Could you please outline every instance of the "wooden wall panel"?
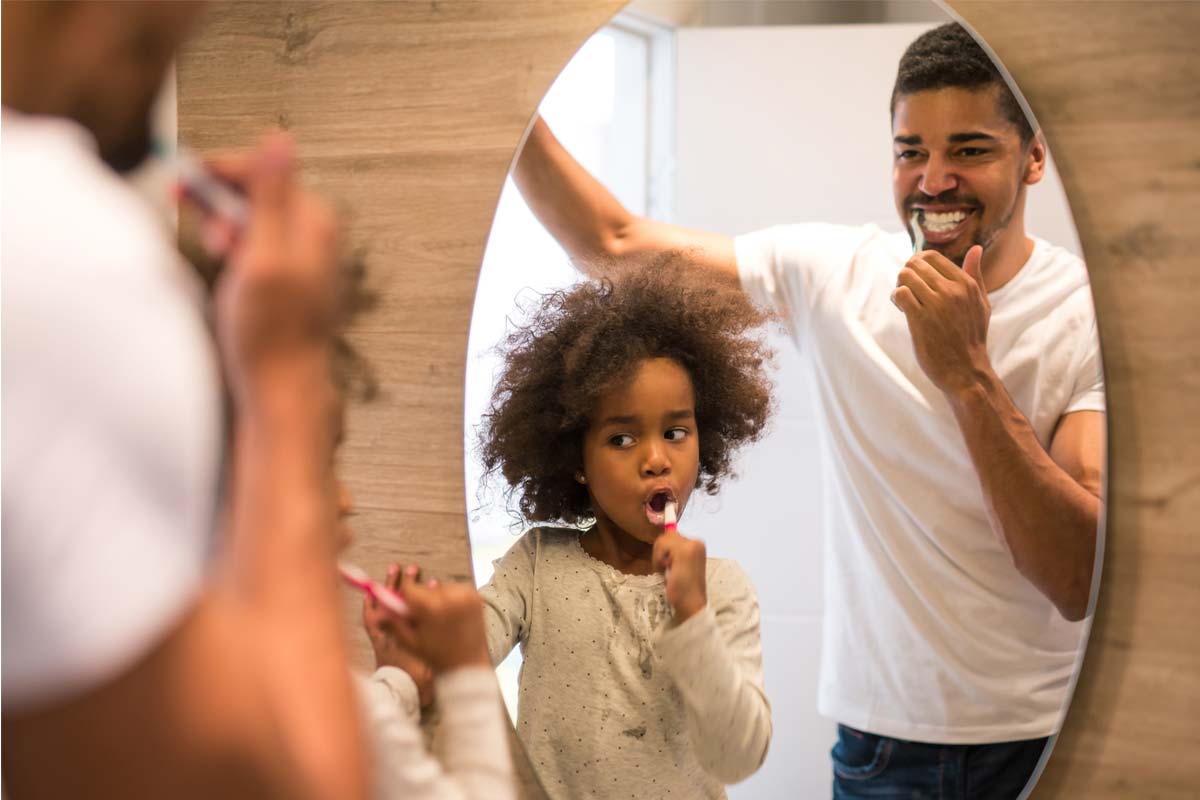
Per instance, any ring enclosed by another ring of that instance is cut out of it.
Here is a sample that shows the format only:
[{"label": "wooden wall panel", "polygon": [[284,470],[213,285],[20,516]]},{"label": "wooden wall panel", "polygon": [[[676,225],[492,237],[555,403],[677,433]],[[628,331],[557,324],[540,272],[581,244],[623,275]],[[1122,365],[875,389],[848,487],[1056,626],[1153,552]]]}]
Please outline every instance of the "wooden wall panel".
[{"label": "wooden wall panel", "polygon": [[949,4],[992,45],[1024,93],[1046,133],[1076,221],[1091,276],[1106,370],[1109,437],[1107,535],[1099,602],[1083,671],[1063,732],[1033,798],[1194,798],[1200,790],[1200,764],[1189,755],[1200,747],[1200,427],[1200,59],[1200,4],[1189,2],[1038,2],[953,2]]},{"label": "wooden wall panel", "polygon": [[[443,577],[469,576],[462,463],[462,393],[467,329],[479,263],[504,176],[525,125],[553,78],[575,49],[622,4],[619,0],[402,1],[381,3],[237,2],[213,6],[207,28],[180,59],[179,124],[181,140],[200,149],[245,145],[264,127],[281,126],[296,133],[306,174],[347,209],[351,244],[362,249],[381,303],[353,332],[353,340],[374,365],[383,389],[377,402],[352,407],[341,461],[360,510],[353,559],[377,573],[391,560],[418,560]],[[1200,777],[1190,754],[1200,742],[1200,538],[1200,333],[1196,254],[1200,248],[1200,75],[1193,45],[1200,34],[1200,4],[1185,2],[954,2],[948,4],[983,35],[1015,76],[1047,132],[1092,271],[1109,387],[1110,449],[1108,535],[1104,578],[1089,655],[1067,725],[1035,798],[1192,797]],[[358,656],[369,661],[364,638],[357,637]],[[348,600],[346,617],[356,632],[355,610]],[[523,763],[527,793],[538,794]]]}]

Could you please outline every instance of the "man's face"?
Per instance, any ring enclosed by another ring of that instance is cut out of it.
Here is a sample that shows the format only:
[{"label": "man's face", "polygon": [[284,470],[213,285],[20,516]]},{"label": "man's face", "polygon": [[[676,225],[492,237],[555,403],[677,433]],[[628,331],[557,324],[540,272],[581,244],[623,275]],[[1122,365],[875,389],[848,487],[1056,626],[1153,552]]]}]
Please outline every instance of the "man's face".
[{"label": "man's face", "polygon": [[897,210],[911,238],[911,217],[917,211],[926,249],[939,251],[960,266],[967,251],[977,243],[987,249],[1008,237],[1023,237],[1024,186],[1040,180],[1044,170],[1045,149],[1036,139],[1027,148],[1022,145],[1017,127],[1001,115],[995,86],[978,91],[956,88],[923,91],[898,97],[893,117],[893,191]]},{"label": "man's face", "polygon": [[202,7],[199,3],[180,3],[133,2],[129,3],[82,3],[73,9],[66,36],[62,37],[59,64],[73,72],[76,83],[73,105],[67,114],[96,135],[102,159],[119,172],[133,169],[149,154],[151,147],[151,118],[153,107],[169,66],[177,51],[198,20]]}]

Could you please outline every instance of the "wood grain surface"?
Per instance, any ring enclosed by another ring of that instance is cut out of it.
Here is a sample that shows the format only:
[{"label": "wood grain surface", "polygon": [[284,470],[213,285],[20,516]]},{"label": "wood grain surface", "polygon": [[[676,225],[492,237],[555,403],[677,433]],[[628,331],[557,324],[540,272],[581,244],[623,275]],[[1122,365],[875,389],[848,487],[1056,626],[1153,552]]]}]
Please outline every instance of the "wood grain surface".
[{"label": "wood grain surface", "polygon": [[[202,150],[244,145],[266,127],[289,128],[298,140],[305,174],[345,208],[351,246],[363,252],[379,306],[352,330],[352,340],[373,366],[382,388],[378,400],[351,407],[341,462],[359,511],[352,559],[378,575],[389,561],[417,561],[444,578],[470,576],[462,463],[462,399],[468,326],[479,264],[503,180],[522,133],[545,90],[576,48],[621,5],[620,0],[400,2],[240,2],[214,5],[206,28],[179,60],[180,140]],[[1193,753],[1200,742],[1200,471],[1200,202],[1200,2],[970,2],[947,3],[987,40],[1023,89],[1051,144],[1091,270],[1108,382],[1110,447],[1108,529],[1103,582],[1089,652],[1067,723],[1035,798],[1195,798],[1200,775]],[[370,664],[367,643],[358,631],[356,605],[347,597],[347,618],[361,665]],[[541,796],[524,758],[520,758],[526,797]]]}]

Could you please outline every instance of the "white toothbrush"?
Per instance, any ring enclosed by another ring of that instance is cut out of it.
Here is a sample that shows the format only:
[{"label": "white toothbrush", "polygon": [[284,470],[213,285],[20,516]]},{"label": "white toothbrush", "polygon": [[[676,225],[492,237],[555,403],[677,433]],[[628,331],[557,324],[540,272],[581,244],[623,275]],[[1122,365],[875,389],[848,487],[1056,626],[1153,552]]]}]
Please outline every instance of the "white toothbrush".
[{"label": "white toothbrush", "polygon": [[925,238],[919,223],[921,215],[920,210],[914,210],[910,218],[910,226],[913,236],[913,253],[915,254],[925,249]]}]

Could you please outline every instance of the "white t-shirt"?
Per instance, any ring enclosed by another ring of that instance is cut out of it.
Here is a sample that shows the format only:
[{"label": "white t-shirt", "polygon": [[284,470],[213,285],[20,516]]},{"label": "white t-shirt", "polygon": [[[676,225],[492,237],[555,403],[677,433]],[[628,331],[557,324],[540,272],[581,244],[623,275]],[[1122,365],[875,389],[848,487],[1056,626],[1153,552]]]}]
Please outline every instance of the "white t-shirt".
[{"label": "white t-shirt", "polygon": [[221,429],[217,362],[201,315],[201,288],[143,202],[98,159],[94,140],[84,128],[63,119],[35,118],[4,109],[2,126],[3,402],[2,660],[4,708],[39,705],[115,677],[151,649],[195,599],[206,561],[217,498]]},{"label": "white t-shirt", "polygon": [[[1047,736],[1058,730],[1085,623],[1066,622],[1049,600],[1017,572],[1005,547],[989,526],[978,476],[946,399],[917,364],[905,316],[889,300],[899,272],[912,251],[906,234],[886,234],[873,225],[859,227],[807,224],[776,227],[736,238],[736,255],[743,288],[758,302],[779,311],[811,368],[824,465],[825,609],[818,711],[840,722],[878,735],[940,743],[982,743]],[[1031,258],[1009,283],[988,295],[992,306],[987,348],[994,369],[1045,448],[1063,414],[1104,408],[1100,353],[1085,265],[1071,253],[1037,239]]]}]

